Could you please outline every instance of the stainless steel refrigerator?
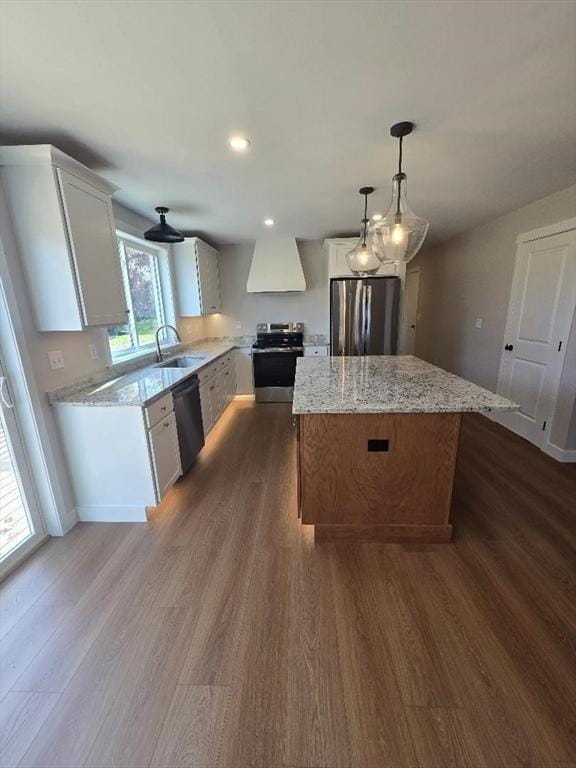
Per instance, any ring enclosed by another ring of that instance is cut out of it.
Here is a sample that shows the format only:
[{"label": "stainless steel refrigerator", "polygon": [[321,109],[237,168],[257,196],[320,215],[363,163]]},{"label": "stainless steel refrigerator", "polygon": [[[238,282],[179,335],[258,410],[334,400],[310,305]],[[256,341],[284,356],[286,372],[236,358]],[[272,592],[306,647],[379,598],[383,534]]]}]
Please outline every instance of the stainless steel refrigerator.
[{"label": "stainless steel refrigerator", "polygon": [[395,355],[397,351],[401,282],[398,277],[360,277],[358,278],[332,278],[330,285],[330,320],[331,328],[330,337],[331,355],[336,356],[380,355]]}]

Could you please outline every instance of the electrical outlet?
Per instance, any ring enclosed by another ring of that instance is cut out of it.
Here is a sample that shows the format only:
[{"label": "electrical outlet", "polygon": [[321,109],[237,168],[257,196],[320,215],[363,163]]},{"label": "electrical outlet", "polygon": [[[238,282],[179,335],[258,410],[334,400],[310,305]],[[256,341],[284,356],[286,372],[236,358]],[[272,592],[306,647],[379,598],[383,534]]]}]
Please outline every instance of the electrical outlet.
[{"label": "electrical outlet", "polygon": [[475,326],[477,329],[481,329],[482,328],[483,320],[482,318],[476,318],[475,322]]},{"label": "electrical outlet", "polygon": [[62,351],[57,350],[48,352],[48,357],[50,368],[53,370],[64,368],[64,360]]},{"label": "electrical outlet", "polygon": [[97,360],[99,357],[97,347],[94,343],[90,344],[89,345],[90,358],[93,360]]},{"label": "electrical outlet", "polygon": [[236,321],[235,326],[237,330],[241,330],[242,326],[242,325],[241,321]]}]

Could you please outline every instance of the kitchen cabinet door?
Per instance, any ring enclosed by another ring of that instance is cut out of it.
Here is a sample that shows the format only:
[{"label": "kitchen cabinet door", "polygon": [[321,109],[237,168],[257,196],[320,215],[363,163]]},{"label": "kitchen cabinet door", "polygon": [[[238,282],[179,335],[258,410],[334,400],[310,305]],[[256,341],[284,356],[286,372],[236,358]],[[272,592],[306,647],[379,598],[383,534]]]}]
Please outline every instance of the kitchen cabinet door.
[{"label": "kitchen cabinet door", "polygon": [[198,238],[187,238],[184,242],[175,244],[173,248],[179,311],[182,316],[201,316],[221,312],[218,263],[218,252]]},{"label": "kitchen cabinet door", "polygon": [[207,435],[211,428],[213,423],[211,399],[211,391],[212,381],[200,387],[200,396],[202,417],[204,434]]},{"label": "kitchen cabinet door", "polygon": [[168,489],[181,474],[181,467],[176,422],[174,412],[160,422],[149,432],[149,438],[154,470],[157,491],[159,499],[162,499]]},{"label": "kitchen cabinet door", "polygon": [[234,367],[230,364],[222,371],[223,391],[223,408],[225,409],[230,403],[233,397],[235,386]]},{"label": "kitchen cabinet door", "polygon": [[242,348],[237,348],[234,352],[236,388],[235,393],[242,395],[254,395],[253,367],[252,352],[252,347],[244,347]]},{"label": "kitchen cabinet door", "polygon": [[211,380],[208,386],[209,391],[210,405],[212,424],[216,422],[220,415],[222,408],[222,388],[221,375],[219,374]]},{"label": "kitchen cabinet door", "polygon": [[217,251],[202,241],[197,239],[196,243],[197,253],[199,282],[201,299],[202,314],[205,315],[219,313],[221,309],[219,282],[218,257]]},{"label": "kitchen cabinet door", "polygon": [[68,234],[69,244],[83,316],[84,325],[112,325],[126,322],[127,305],[125,300],[118,251],[111,197],[102,191],[58,167],[57,174]]}]

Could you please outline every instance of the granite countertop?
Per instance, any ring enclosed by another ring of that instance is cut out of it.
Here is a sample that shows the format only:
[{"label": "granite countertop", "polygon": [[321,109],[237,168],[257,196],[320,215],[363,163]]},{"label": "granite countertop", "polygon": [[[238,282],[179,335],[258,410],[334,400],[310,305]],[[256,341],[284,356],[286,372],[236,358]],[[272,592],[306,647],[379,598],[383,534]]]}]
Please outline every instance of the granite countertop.
[{"label": "granite countertop", "polygon": [[52,393],[49,398],[51,404],[56,406],[71,405],[96,406],[146,406],[166,393],[181,381],[194,374],[234,348],[236,345],[229,343],[205,342],[180,348],[169,357],[189,356],[202,358],[201,362],[189,368],[163,368],[150,365],[99,384],[81,385],[70,391]]},{"label": "granite countertop", "polygon": [[293,414],[352,413],[423,413],[509,411],[517,410],[518,406],[511,401],[413,356],[368,356],[364,357],[304,357],[298,359],[294,392]]}]

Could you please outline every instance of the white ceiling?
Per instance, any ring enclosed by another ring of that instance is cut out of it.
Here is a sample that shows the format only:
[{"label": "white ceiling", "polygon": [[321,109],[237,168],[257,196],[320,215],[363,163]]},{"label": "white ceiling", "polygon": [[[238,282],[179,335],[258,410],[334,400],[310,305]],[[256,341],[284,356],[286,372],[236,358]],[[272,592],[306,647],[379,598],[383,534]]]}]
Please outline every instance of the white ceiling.
[{"label": "white ceiling", "polygon": [[[120,0],[3,0],[1,7],[1,115],[3,143],[52,142],[121,186],[120,201],[149,217],[158,203],[172,207],[171,224],[218,242],[238,242],[262,235],[266,215],[278,221],[274,233],[312,239],[355,230],[361,214],[360,185],[375,185],[371,211],[386,209],[396,160],[396,143],[388,136],[391,123],[412,119],[418,130],[404,144],[411,208],[431,221],[430,237],[438,241],[573,183],[576,175],[576,4],[557,0],[431,1],[220,0],[216,2]],[[253,141],[249,155],[231,154],[225,141],[231,133],[243,133]]]}]

